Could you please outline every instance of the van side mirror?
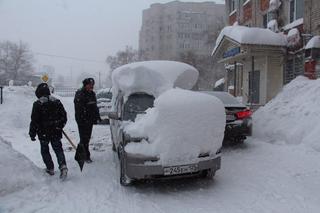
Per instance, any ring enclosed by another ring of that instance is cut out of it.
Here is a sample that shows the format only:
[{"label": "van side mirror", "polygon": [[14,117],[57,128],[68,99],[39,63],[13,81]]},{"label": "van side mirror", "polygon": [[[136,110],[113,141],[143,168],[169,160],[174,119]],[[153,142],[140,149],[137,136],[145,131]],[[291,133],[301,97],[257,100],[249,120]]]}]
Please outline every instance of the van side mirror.
[{"label": "van side mirror", "polygon": [[118,112],[108,112],[107,114],[110,119],[115,120],[120,120],[120,117],[118,116]]}]

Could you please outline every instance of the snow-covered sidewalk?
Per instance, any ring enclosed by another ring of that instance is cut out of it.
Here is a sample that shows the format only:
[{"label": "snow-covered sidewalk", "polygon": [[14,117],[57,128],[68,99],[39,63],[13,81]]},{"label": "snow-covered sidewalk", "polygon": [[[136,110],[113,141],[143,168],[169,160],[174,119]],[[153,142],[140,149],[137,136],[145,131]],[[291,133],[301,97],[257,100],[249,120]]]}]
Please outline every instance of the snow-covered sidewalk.
[{"label": "snow-covered sidewalk", "polygon": [[104,152],[93,152],[95,162],[90,165],[85,165],[84,172],[80,173],[76,165],[71,167],[68,181],[60,183],[57,176],[48,178],[44,182],[40,181],[38,185],[31,186],[21,191],[13,193],[1,198],[0,205],[2,209],[11,212],[113,212],[140,212],[144,211],[153,212],[255,212],[318,212],[320,205],[320,199],[319,195],[320,185],[319,179],[320,173],[318,165],[319,159],[319,153],[300,146],[286,146],[270,144],[262,141],[250,139],[245,145],[226,149],[223,153],[223,161],[222,168],[217,174],[214,181],[201,179],[181,180],[142,184],[132,187],[121,187],[118,181],[119,176],[116,158],[110,148]]},{"label": "snow-covered sidewalk", "polygon": [[[222,156],[222,168],[217,173],[214,180],[198,179],[177,180],[166,182],[155,182],[138,184],[131,187],[122,187],[119,183],[119,175],[118,160],[111,148],[110,132],[108,126],[95,126],[91,143],[92,156],[94,161],[91,165],[86,164],[82,173],[74,159],[74,151],[65,152],[69,169],[68,179],[64,182],[60,182],[58,175],[49,177],[36,167],[43,168],[38,143],[31,142],[28,137],[28,130],[29,118],[34,97],[32,91],[26,92],[26,89],[16,88],[16,92],[6,93],[5,105],[0,105],[0,124],[1,148],[5,146],[4,152],[8,152],[10,156],[20,156],[17,161],[8,159],[0,152],[0,165],[7,165],[6,168],[15,168],[12,173],[0,172],[0,179],[11,177],[13,182],[24,176],[30,183],[26,184],[0,196],[0,213],[11,212],[17,213],[40,212],[51,213],[64,212],[161,212],[198,212],[245,213],[252,212],[271,213],[297,213],[306,212],[317,213],[320,209],[320,154],[314,147],[302,142],[292,145],[281,143],[280,139],[271,135],[264,135],[263,140],[257,132],[256,138],[250,138],[242,145],[224,149]],[[74,120],[72,98],[61,98],[68,113],[69,121],[66,130],[74,141],[78,142],[77,128]],[[20,161],[22,165],[29,165],[31,169],[23,170],[18,165]],[[64,148],[70,147],[64,139]],[[11,143],[12,147],[7,144],[3,144],[4,140]],[[27,159],[15,151],[16,150],[23,154]],[[268,121],[268,126],[273,123]]]}]

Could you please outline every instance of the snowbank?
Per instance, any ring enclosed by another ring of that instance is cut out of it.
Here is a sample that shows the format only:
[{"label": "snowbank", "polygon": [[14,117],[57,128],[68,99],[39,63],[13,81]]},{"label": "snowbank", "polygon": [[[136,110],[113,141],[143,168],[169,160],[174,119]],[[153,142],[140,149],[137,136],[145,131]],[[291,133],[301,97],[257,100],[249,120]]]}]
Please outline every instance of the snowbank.
[{"label": "snowbank", "polygon": [[286,46],[287,43],[286,38],[283,34],[277,33],[274,32],[268,29],[250,27],[240,26],[227,26],[222,30],[217,39],[215,47],[212,53],[212,55],[215,53],[222,40],[225,36],[230,38],[241,44],[256,44],[261,45],[282,46]]},{"label": "snowbank", "polygon": [[42,180],[42,175],[40,170],[29,160],[21,154],[13,150],[10,143],[6,143],[0,136],[0,169],[1,173],[0,178],[0,196],[2,196],[22,189],[28,186],[38,182]]},{"label": "snowbank", "polygon": [[114,97],[116,97],[116,93],[120,90],[123,92],[126,97],[133,93],[138,92],[144,92],[153,96],[158,97],[162,93],[167,90],[174,87],[178,87],[184,89],[191,89],[195,84],[198,78],[199,73],[195,68],[187,64],[179,62],[169,61],[145,61],[141,62],[133,63],[119,67],[112,73],[113,91]]},{"label": "snowbank", "polygon": [[305,48],[306,49],[316,48],[320,48],[320,36],[314,36],[307,44]]},{"label": "snowbank", "polygon": [[304,77],[298,77],[282,89],[284,90],[266,105],[254,113],[254,136],[268,138],[273,138],[272,141],[282,141],[288,144],[305,144],[314,148],[315,150],[320,151],[319,135],[320,131],[320,127],[319,123],[320,119],[320,79],[316,80],[309,80]]},{"label": "snowbank", "polygon": [[224,106],[220,100],[210,95],[190,91],[179,89],[171,89],[159,96],[155,101],[154,108],[149,109],[146,114],[137,117],[136,121],[125,126],[125,132],[134,137],[143,137],[148,138],[148,142],[143,140],[143,143],[129,143],[126,147],[126,151],[130,153],[147,155],[148,156],[156,156],[160,157],[160,162],[164,165],[175,165],[179,164],[192,163],[196,160],[200,153],[211,153],[215,154],[217,150],[221,147],[224,133],[226,119]]}]

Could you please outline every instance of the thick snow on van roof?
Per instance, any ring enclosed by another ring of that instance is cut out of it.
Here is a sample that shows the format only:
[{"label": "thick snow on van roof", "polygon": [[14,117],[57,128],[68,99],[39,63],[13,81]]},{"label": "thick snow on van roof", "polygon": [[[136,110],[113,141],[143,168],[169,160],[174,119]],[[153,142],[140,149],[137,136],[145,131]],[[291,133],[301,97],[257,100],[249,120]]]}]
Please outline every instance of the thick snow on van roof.
[{"label": "thick snow on van roof", "polygon": [[144,92],[153,96],[158,97],[162,93],[167,90],[176,87],[184,89],[190,89],[194,86],[197,81],[199,73],[195,68],[187,64],[179,62],[171,61],[146,61],[142,62],[138,62],[125,65],[120,67],[113,71],[112,75],[113,91],[115,95],[119,90],[123,92],[125,96],[138,92]]}]

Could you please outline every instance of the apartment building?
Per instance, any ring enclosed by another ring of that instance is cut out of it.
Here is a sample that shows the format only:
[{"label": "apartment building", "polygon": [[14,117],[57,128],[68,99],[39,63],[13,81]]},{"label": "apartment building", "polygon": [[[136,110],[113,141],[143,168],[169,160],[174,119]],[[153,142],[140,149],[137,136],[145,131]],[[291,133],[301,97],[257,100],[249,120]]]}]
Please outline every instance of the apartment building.
[{"label": "apartment building", "polygon": [[217,36],[218,27],[224,26],[225,21],[224,16],[225,6],[222,4],[217,4],[213,2],[205,2],[201,3],[173,1],[168,3],[162,4],[159,3],[153,4],[147,9],[143,11],[142,24],[139,39],[139,49],[145,60],[177,60],[180,56],[180,54],[191,50],[195,55],[204,55],[208,56],[212,50]]}]

